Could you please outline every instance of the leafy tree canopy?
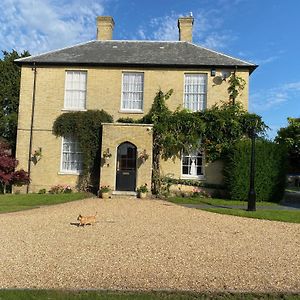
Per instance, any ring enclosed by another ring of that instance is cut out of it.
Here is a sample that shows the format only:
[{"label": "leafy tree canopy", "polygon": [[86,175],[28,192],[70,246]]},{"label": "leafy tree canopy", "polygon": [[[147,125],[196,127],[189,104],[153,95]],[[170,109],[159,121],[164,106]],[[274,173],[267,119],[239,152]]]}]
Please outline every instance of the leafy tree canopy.
[{"label": "leafy tree canopy", "polygon": [[11,147],[14,155],[15,150],[16,140],[17,125],[18,113],[19,99],[20,83],[20,67],[15,64],[14,60],[19,58],[26,57],[30,55],[28,51],[24,51],[24,52],[20,54],[17,51],[13,50],[11,52],[3,51],[3,57],[0,61],[0,105],[2,109],[0,111],[0,137],[5,139]]},{"label": "leafy tree canopy", "polygon": [[0,141],[0,187],[1,191],[5,193],[6,191],[6,187],[9,185],[19,185],[19,186],[30,183],[29,182],[29,178],[28,173],[21,169],[16,171],[15,169],[18,165],[18,161],[14,158],[12,157],[10,147],[5,141],[1,140]]},{"label": "leafy tree canopy", "polygon": [[288,118],[288,126],[280,129],[277,133],[275,140],[277,143],[286,145],[288,150],[289,166],[289,171],[294,173],[299,173],[300,171],[300,118]]}]

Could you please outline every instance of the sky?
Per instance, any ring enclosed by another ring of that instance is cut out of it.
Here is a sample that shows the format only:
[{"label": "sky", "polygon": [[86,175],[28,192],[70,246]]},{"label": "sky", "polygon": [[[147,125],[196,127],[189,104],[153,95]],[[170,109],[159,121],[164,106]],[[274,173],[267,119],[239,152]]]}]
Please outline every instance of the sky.
[{"label": "sky", "polygon": [[122,40],[178,40],[177,18],[181,16],[188,16],[191,11],[194,17],[193,43],[260,65],[250,76],[249,111],[259,114],[270,128],[268,135],[271,139],[275,137],[278,129],[287,125],[287,117],[300,117],[300,0],[119,0],[1,0],[2,11],[0,15],[0,49],[8,51],[14,49],[20,52],[27,49],[32,55],[96,39],[96,17],[100,15],[108,15],[114,17],[115,25],[113,39]]}]

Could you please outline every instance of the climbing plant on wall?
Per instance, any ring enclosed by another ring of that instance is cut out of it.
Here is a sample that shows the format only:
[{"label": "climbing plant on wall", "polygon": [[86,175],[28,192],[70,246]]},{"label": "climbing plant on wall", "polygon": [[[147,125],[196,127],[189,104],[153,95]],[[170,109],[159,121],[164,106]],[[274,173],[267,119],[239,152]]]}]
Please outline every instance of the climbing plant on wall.
[{"label": "climbing plant on wall", "polygon": [[159,193],[160,187],[160,158],[167,159],[180,156],[182,152],[189,152],[199,147],[199,142],[201,141],[200,146],[205,153],[207,161],[213,161],[224,158],[234,144],[238,141],[248,136],[251,131],[254,127],[257,133],[264,133],[267,127],[259,115],[247,113],[239,102],[234,104],[224,102],[220,105],[215,105],[209,109],[199,112],[192,112],[178,109],[174,112],[170,111],[166,103],[172,94],[172,89],[165,94],[161,90],[157,93],[151,109],[148,114],[139,120],[134,120],[127,118],[118,120],[119,122],[144,123],[153,124],[153,193]]},{"label": "climbing plant on wall", "polygon": [[100,159],[101,126],[103,122],[109,123],[113,122],[113,117],[103,110],[89,110],[85,112],[70,112],[61,114],[54,122],[52,131],[55,136],[67,137],[70,136],[77,138],[83,157],[83,170],[81,178],[80,176],[79,188],[84,189],[89,185],[91,185],[97,188],[99,181]]}]

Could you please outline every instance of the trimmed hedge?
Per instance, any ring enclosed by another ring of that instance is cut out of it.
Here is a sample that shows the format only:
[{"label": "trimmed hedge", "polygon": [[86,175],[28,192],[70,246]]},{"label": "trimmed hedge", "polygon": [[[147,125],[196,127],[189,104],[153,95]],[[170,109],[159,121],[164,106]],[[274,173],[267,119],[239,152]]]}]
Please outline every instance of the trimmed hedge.
[{"label": "trimmed hedge", "polygon": [[[284,146],[273,143],[273,142],[260,139],[256,141],[255,170],[255,188],[257,201],[262,201],[279,202],[282,198],[284,193],[286,177],[286,162],[287,152]],[[225,182],[231,199],[244,201],[248,198],[250,175],[251,145],[251,141],[248,139],[239,142],[235,145],[225,161],[224,176],[225,174]]]}]

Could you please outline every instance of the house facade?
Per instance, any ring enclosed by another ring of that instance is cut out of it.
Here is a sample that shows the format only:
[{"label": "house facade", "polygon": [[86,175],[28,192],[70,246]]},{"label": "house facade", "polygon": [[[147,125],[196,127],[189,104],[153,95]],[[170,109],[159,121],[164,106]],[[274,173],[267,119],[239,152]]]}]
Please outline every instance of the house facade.
[{"label": "house facade", "polygon": [[[52,133],[52,127],[56,118],[65,112],[101,109],[112,115],[115,123],[102,125],[100,185],[110,185],[113,191],[118,192],[128,191],[133,193],[138,186],[146,183],[151,186],[152,160],[152,124],[128,124],[115,122],[120,118],[130,117],[138,120],[149,111],[158,90],[167,91],[173,88],[174,92],[167,103],[171,110],[181,107],[192,111],[203,110],[228,99],[228,83],[225,79],[233,72],[246,81],[246,86],[237,99],[248,109],[248,90],[249,76],[256,66],[252,64],[199,46],[192,43],[193,17],[186,17],[178,19],[179,41],[122,41],[112,40],[114,22],[112,17],[97,17],[97,40],[38,55],[16,60],[21,67],[21,82],[17,142],[17,157],[20,167],[30,171],[31,182],[28,191],[36,192],[43,188],[48,189],[57,184],[66,184],[76,187],[82,168],[82,154],[75,137],[56,138]],[[162,161],[162,174],[180,178],[202,180],[208,183],[222,183],[222,166],[220,162],[207,164],[200,150],[193,153],[183,153],[181,159]],[[40,160],[33,162],[34,151],[41,152]]]}]

